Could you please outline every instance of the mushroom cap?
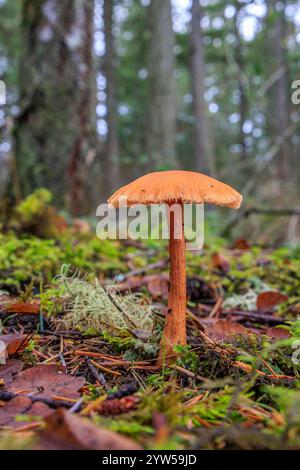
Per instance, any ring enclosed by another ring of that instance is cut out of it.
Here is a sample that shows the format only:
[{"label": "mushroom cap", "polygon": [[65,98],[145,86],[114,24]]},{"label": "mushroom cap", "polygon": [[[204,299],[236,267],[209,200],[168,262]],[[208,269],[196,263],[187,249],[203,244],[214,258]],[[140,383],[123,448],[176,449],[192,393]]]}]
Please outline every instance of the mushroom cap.
[{"label": "mushroom cap", "polygon": [[203,174],[187,171],[174,170],[172,171],[166,171],[149,173],[137,179],[116,191],[107,201],[115,207],[119,207],[120,203],[120,198],[126,198],[126,205],[131,206],[135,204],[145,204],[145,205],[177,202],[188,203],[197,203],[201,204],[205,203],[223,206],[236,209],[240,207],[242,200],[242,195],[231,187],[215,179]]}]

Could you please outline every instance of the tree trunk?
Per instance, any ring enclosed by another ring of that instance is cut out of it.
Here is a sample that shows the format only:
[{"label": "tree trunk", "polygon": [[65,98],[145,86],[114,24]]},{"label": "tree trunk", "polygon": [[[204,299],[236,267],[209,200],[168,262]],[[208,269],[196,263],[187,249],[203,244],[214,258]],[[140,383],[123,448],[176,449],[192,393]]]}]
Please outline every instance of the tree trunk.
[{"label": "tree trunk", "polygon": [[151,35],[149,65],[150,100],[149,107],[149,120],[148,151],[150,159],[150,165],[151,169],[168,168],[176,167],[175,143],[176,121],[176,91],[174,75],[174,55],[173,51],[174,43],[174,36],[172,24],[172,9],[170,0],[152,0],[150,6]]},{"label": "tree trunk", "polygon": [[194,119],[193,134],[193,158],[195,170],[209,174],[213,172],[213,163],[207,112],[207,105],[204,97],[205,89],[205,60],[201,26],[200,22],[202,17],[200,0],[193,0],[192,5],[191,32],[190,42],[191,44],[191,84],[193,100],[192,105],[192,111]]},{"label": "tree trunk", "polygon": [[[91,32],[91,25],[84,22],[83,7],[93,9],[93,0],[82,1],[38,0],[34,2],[27,0],[22,0],[21,19],[21,27],[22,47],[20,53],[19,84],[20,94],[20,112],[16,120],[13,133],[16,159],[24,195],[29,194],[36,186],[46,186],[54,193],[57,203],[64,203],[65,187],[69,192],[69,202],[74,213],[83,209],[72,199],[76,192],[76,198],[83,196],[82,182],[78,183],[80,169],[87,150],[87,142],[92,134],[91,109],[96,108],[91,103],[92,95],[86,90],[91,86],[90,81],[95,78],[83,71],[90,67],[91,51],[88,52],[89,58],[85,57],[83,52],[89,42],[88,36]],[[86,144],[82,139],[83,133]]]},{"label": "tree trunk", "polygon": [[81,4],[78,13],[78,27],[82,32],[82,41],[80,51],[80,63],[79,74],[81,90],[77,113],[78,117],[78,132],[70,155],[68,167],[69,187],[68,195],[69,199],[69,205],[71,212],[74,216],[79,215],[88,211],[88,195],[89,186],[87,183],[89,170],[95,155],[95,114],[94,75],[93,58],[92,54],[93,46],[93,0],[87,0]]},{"label": "tree trunk", "polygon": [[[284,11],[277,11],[276,8],[277,1],[271,0],[269,4],[269,22],[270,20],[269,30],[268,47],[270,55],[270,75],[278,75],[270,91],[270,114],[269,118],[271,123],[272,140],[284,135],[290,124],[289,105],[289,95],[288,68],[286,44],[287,28]],[[280,179],[285,179],[291,174],[290,161],[292,154],[291,145],[289,140],[284,140],[277,158],[277,174]]]},{"label": "tree trunk", "polygon": [[239,142],[241,149],[240,153],[243,164],[243,168],[248,172],[247,151],[245,140],[244,124],[247,118],[248,108],[248,103],[245,86],[245,80],[244,76],[245,72],[245,64],[243,50],[243,45],[242,40],[240,36],[238,25],[239,14],[242,7],[242,5],[238,2],[235,3],[236,8],[236,12],[234,20],[234,30],[236,38],[236,45],[234,51],[234,55],[235,59],[238,69],[238,75],[237,79],[239,94],[239,113],[240,117],[239,126]]},{"label": "tree trunk", "polygon": [[113,31],[113,24],[114,0],[104,0],[104,22],[105,44],[104,71],[105,72],[106,84],[107,128],[108,128],[105,148],[104,177],[105,179],[104,184],[106,192],[111,194],[119,185],[119,148],[117,128],[117,109],[116,86],[116,56]]}]

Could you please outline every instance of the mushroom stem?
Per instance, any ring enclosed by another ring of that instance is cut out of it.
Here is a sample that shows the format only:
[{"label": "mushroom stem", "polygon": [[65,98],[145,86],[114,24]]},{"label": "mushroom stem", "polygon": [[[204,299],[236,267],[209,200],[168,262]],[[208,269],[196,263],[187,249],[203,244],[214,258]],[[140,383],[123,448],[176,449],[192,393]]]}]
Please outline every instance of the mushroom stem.
[{"label": "mushroom stem", "polygon": [[[170,282],[168,304],[165,325],[161,342],[159,357],[159,363],[165,358],[165,362],[170,363],[175,357],[173,347],[176,345],[186,345],[186,274],[185,245],[184,229],[183,204],[180,204],[181,208],[181,218],[174,211],[170,211],[169,259],[170,267]],[[181,234],[181,238],[176,238],[177,234]]]}]

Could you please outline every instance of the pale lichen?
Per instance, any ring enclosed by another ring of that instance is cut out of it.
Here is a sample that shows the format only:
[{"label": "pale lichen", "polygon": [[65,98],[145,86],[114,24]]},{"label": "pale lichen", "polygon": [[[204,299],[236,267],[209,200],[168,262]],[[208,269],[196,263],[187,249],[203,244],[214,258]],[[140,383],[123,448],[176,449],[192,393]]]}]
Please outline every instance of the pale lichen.
[{"label": "pale lichen", "polygon": [[64,283],[66,293],[63,310],[65,313],[61,320],[67,328],[78,328],[83,331],[91,328],[113,332],[117,330],[141,330],[150,334],[153,330],[154,322],[153,308],[145,298],[139,294],[130,293],[123,295],[118,292],[117,285],[109,285],[103,286],[98,279],[89,280],[85,278],[81,278],[77,276],[68,277],[66,272],[63,270],[57,279],[59,283]]}]

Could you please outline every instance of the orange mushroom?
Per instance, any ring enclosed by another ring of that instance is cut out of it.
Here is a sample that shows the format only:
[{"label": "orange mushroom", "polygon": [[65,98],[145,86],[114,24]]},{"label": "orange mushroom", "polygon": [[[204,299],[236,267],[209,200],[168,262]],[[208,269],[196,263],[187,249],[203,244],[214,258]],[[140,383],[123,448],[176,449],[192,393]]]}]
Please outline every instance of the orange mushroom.
[{"label": "orange mushroom", "polygon": [[[173,171],[156,172],[145,175],[118,190],[107,201],[115,207],[119,207],[121,198],[126,198],[127,205],[142,204],[146,205],[155,204],[166,204],[170,205],[174,203],[181,204],[181,218],[174,212],[170,211],[169,234],[170,287],[167,312],[160,353],[160,360],[163,354],[168,358],[174,357],[173,346],[178,345],[186,345],[186,277],[185,244],[183,221],[183,207],[185,203],[214,204],[236,209],[240,207],[242,197],[239,193],[229,186],[203,174],[186,171]],[[183,235],[178,239],[178,233]]]}]

